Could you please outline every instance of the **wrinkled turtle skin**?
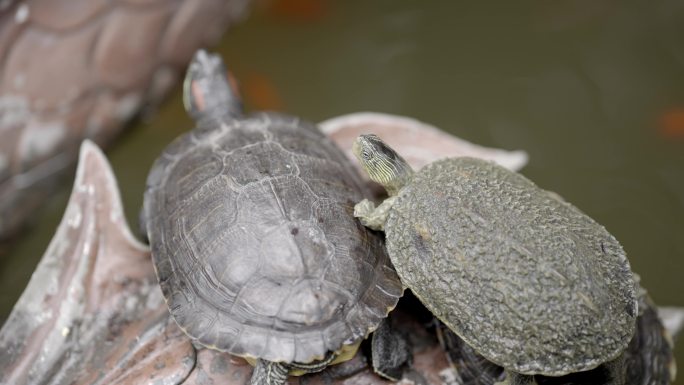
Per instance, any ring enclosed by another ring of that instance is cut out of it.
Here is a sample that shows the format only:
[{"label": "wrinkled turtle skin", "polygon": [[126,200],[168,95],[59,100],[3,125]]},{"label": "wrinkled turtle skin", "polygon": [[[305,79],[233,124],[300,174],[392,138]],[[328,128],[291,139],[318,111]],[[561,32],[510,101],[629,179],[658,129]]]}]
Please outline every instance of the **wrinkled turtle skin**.
[{"label": "wrinkled turtle skin", "polygon": [[570,204],[539,188],[523,176],[487,161],[463,157],[434,162],[416,173],[411,182],[400,191],[385,225],[388,251],[402,280],[431,311],[472,347],[489,360],[518,373],[557,375],[588,370],[619,356],[633,336],[637,311],[635,283],[622,247],[604,228]]},{"label": "wrinkled turtle skin", "polygon": [[172,316],[184,331],[202,345],[241,356],[259,358],[273,362],[306,363],[323,359],[327,354],[368,335],[396,304],[402,293],[401,284],[383,247],[381,237],[367,230],[352,215],[354,203],[364,196],[363,184],[341,151],[312,124],[284,115],[260,113],[245,117],[235,116],[226,106],[226,115],[201,118],[197,128],[174,141],[156,161],[149,175],[144,202],[144,216],[158,278]]},{"label": "wrinkled turtle skin", "polygon": [[[639,309],[640,313],[637,319],[636,331],[624,354],[627,385],[668,385],[673,381],[676,370],[671,340],[657,314],[657,309],[648,296],[644,291],[639,300]],[[487,360],[476,352],[454,333],[442,324],[439,330],[440,340],[452,365],[456,370],[463,385],[491,385],[504,380],[505,372],[503,368]],[[602,365],[592,370],[559,377],[534,376],[538,385],[611,385],[611,380],[608,372]]]}]

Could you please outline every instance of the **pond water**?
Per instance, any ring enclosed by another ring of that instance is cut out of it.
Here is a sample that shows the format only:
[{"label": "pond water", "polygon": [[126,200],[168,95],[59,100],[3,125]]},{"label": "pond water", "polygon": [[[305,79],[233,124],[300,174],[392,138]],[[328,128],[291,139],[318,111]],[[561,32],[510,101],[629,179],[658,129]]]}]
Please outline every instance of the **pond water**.
[{"label": "pond water", "polygon": [[[605,0],[538,2],[474,2],[467,4],[451,1],[420,2],[407,0],[351,1],[291,0],[256,6],[250,18],[229,32],[217,49],[240,82],[248,109],[278,109],[316,121],[356,111],[377,111],[411,116],[435,125],[465,139],[488,146],[528,151],[531,162],[522,172],[544,188],[557,192],[608,228],[620,240],[643,284],[658,304],[684,306],[684,2],[669,0],[652,2]],[[136,124],[108,153],[120,184],[129,221],[135,229],[147,172],[154,159],[172,139],[192,126],[183,109],[178,89],[155,115]],[[14,244],[0,263],[0,321],[6,317],[40,258],[62,214],[70,188],[68,182],[35,217],[37,225]],[[677,350],[679,361],[684,363],[684,340]],[[677,383],[684,384],[684,374]]]}]

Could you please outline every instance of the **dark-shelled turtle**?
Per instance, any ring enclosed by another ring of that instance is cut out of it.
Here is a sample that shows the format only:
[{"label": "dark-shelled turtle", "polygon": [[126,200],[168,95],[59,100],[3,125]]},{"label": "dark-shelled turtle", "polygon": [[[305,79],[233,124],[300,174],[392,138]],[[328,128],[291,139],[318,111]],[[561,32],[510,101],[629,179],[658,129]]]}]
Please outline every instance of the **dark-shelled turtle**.
[{"label": "dark-shelled turtle", "polygon": [[260,113],[244,116],[237,98],[227,79],[225,68],[219,57],[199,51],[191,64],[184,85],[184,100],[187,111],[197,123],[197,128],[173,141],[155,162],[148,177],[141,220],[150,243],[157,275],[171,314],[182,329],[200,345],[257,360],[252,384],[279,384],[294,371],[309,372],[319,370],[339,359],[355,344],[374,330],[396,304],[402,293],[402,286],[384,249],[381,237],[362,226],[353,216],[353,204],[365,195],[363,183],[341,151],[312,124],[282,114]]},{"label": "dark-shelled turtle", "polygon": [[[669,385],[674,379],[676,368],[673,352],[672,339],[667,332],[658,316],[657,309],[646,293],[642,290],[639,301],[639,315],[636,322],[636,331],[624,354],[625,383],[629,385]],[[471,347],[444,325],[440,323],[437,328],[440,341],[446,352],[449,359],[455,370],[462,385],[493,385],[504,380],[504,369],[481,356]],[[591,370],[558,377],[535,376],[535,380],[538,385],[609,385],[613,384],[606,367],[600,366]]]},{"label": "dark-shelled turtle", "polygon": [[366,199],[355,206],[355,213],[367,227],[385,230],[387,248],[391,259],[404,285],[410,288],[429,310],[478,353],[507,370],[509,383],[527,383],[532,375],[559,376],[592,369],[607,362],[616,385],[624,381],[622,355],[634,333],[637,314],[636,285],[627,259],[619,242],[600,225],[576,208],[554,194],[541,189],[521,175],[490,162],[468,157],[445,159],[431,163],[415,173],[403,159],[375,135],[362,135],[354,142],[353,151],[371,178],[385,187],[390,197],[376,208]]}]

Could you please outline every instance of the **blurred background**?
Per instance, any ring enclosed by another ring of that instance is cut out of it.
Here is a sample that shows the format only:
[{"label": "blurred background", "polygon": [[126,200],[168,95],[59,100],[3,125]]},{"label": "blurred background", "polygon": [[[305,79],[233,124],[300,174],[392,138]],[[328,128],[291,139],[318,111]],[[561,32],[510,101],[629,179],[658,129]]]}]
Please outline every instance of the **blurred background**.
[{"label": "blurred background", "polygon": [[[582,0],[494,2],[383,0],[276,0],[253,2],[247,19],[231,27],[216,47],[239,82],[247,110],[280,110],[315,122],[355,111],[377,111],[414,117],[444,129],[457,136],[482,145],[528,151],[531,162],[521,171],[543,188],[557,192],[605,226],[624,245],[633,268],[657,304],[684,306],[684,2],[673,0],[652,1]],[[173,138],[193,127],[182,106],[179,86],[156,111],[136,120],[108,149],[130,223],[135,231],[147,173],[154,159]],[[0,322],[5,320],[47,246],[62,215],[73,181],[64,177],[40,209],[30,212],[31,225],[0,250]],[[680,366],[684,365],[684,340],[676,348]],[[676,384],[684,384],[682,374]]]}]

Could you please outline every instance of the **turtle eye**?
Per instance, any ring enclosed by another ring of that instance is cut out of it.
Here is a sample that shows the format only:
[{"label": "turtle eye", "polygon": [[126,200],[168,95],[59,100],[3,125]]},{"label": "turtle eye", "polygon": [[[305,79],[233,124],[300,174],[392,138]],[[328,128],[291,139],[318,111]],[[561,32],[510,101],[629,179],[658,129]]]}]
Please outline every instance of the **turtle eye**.
[{"label": "turtle eye", "polygon": [[364,149],[361,153],[361,157],[365,160],[370,160],[371,158],[371,154],[368,150]]}]

